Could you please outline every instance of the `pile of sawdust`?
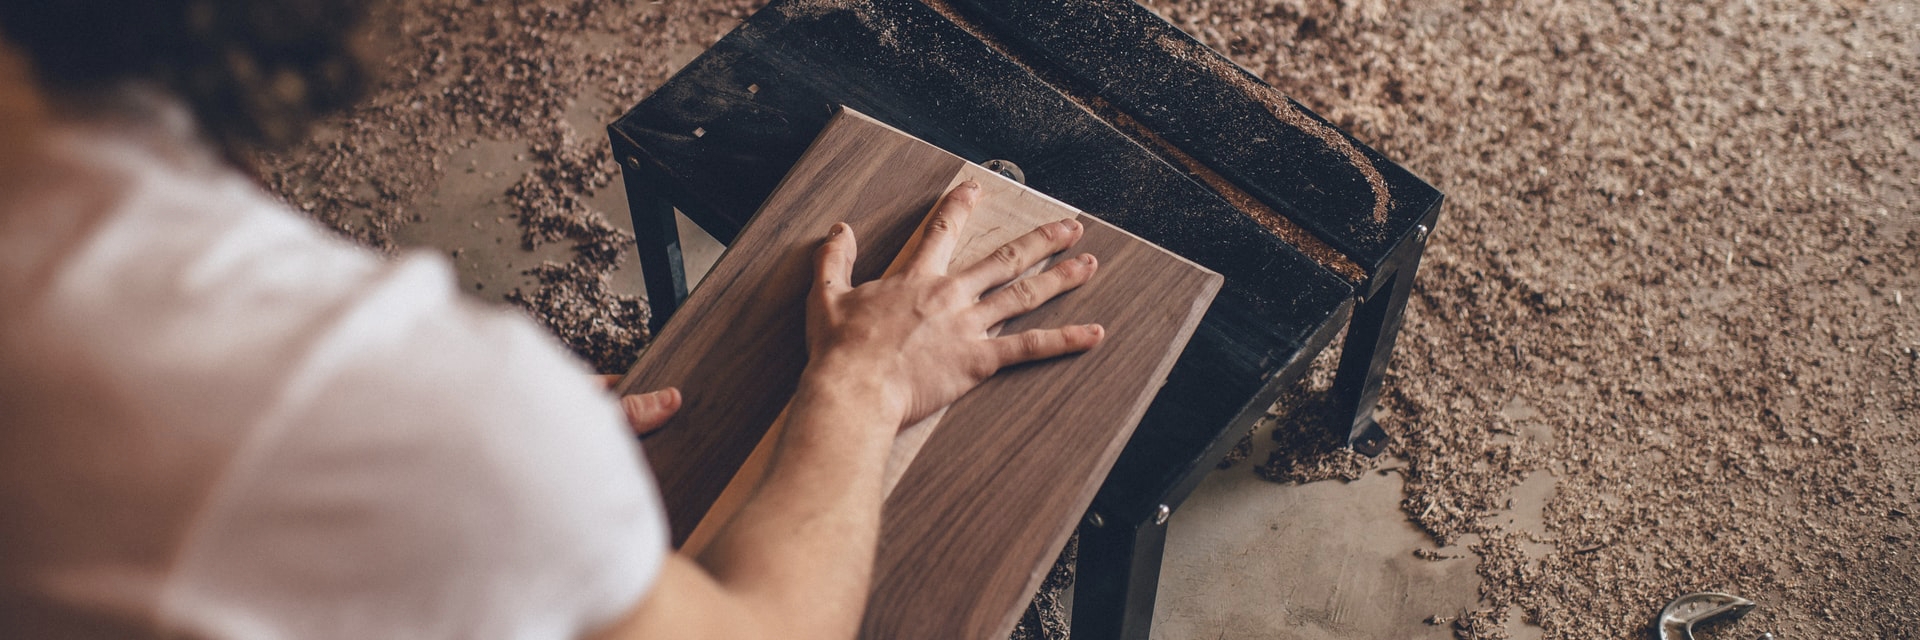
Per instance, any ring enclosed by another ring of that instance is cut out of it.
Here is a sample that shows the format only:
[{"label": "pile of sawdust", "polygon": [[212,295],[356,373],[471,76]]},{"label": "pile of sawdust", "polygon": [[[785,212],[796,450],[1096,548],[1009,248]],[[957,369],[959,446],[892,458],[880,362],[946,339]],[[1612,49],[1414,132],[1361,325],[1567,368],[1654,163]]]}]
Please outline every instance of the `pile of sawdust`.
[{"label": "pile of sawdust", "polygon": [[[528,269],[536,283],[532,289],[507,292],[503,298],[520,305],[604,373],[624,372],[647,340],[645,303],[636,296],[617,294],[608,287],[609,274],[632,254],[633,238],[606,218],[627,213],[595,211],[585,201],[618,174],[603,131],[575,131],[564,116],[576,102],[595,97],[615,105],[632,105],[671,73],[660,52],[709,43],[752,9],[751,1],[632,5],[602,0],[493,3],[470,0],[421,0],[396,6],[388,29],[373,36],[389,50],[385,82],[366,104],[326,123],[310,140],[287,151],[258,159],[257,172],[290,203],[350,237],[374,247],[394,250],[393,230],[414,215],[409,209],[434,186],[451,151],[477,140],[512,140],[527,143],[531,169],[502,196],[514,211],[524,249],[565,242],[573,248],[571,261]],[[618,113],[598,114],[605,123]]]},{"label": "pile of sawdust", "polygon": [[[1572,3],[1204,0],[1151,7],[1443,189],[1450,196],[1408,314],[1384,404],[1399,440],[1390,454],[1407,460],[1405,512],[1442,543],[1477,537],[1484,609],[1435,613],[1462,637],[1499,638],[1510,614],[1541,625],[1550,639],[1637,636],[1667,599],[1694,590],[1732,590],[1762,603],[1741,628],[1799,637],[1906,637],[1920,621],[1920,539],[1914,507],[1920,480],[1920,322],[1916,322],[1920,121],[1920,8],[1898,3],[1837,2]],[[1310,416],[1275,431],[1312,452],[1261,466],[1263,476],[1289,481],[1353,475],[1353,458],[1313,442]],[[1492,517],[1522,478],[1537,470],[1559,478],[1543,532],[1512,531]],[[1522,544],[1537,539],[1552,550],[1531,558]]]},{"label": "pile of sawdust", "polygon": [[1010,636],[1010,640],[1060,640],[1068,637],[1070,603],[1066,599],[1066,590],[1073,585],[1074,577],[1074,564],[1077,560],[1079,540],[1077,534],[1070,538],[1041,584],[1035,597],[1019,620]]}]

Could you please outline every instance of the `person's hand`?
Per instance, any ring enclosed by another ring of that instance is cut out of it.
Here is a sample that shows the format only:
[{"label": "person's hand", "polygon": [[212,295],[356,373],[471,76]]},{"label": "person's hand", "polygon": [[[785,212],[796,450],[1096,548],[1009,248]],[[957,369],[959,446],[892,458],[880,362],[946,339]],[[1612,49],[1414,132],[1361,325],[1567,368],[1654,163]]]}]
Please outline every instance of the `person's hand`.
[{"label": "person's hand", "polygon": [[[620,398],[620,403],[629,425],[636,435],[644,436],[660,428],[675,414],[682,404],[682,396],[677,388],[669,387],[664,389],[638,394],[631,394]],[[604,386],[611,392],[623,376],[617,375],[605,375],[601,377]]]},{"label": "person's hand", "polygon": [[816,280],[808,304],[807,332],[810,357],[806,376],[825,384],[849,385],[872,393],[887,416],[907,425],[949,404],[1005,366],[1088,350],[1101,342],[1105,330],[1096,323],[1030,331],[990,338],[988,330],[1090,280],[1098,265],[1094,257],[1086,253],[994,291],[1048,257],[1073,245],[1084,232],[1079,222],[1069,219],[1046,224],[996,250],[992,255],[951,274],[947,266],[981,189],[970,180],[948,193],[928,216],[918,248],[897,272],[855,287],[850,278],[858,247],[850,227],[837,223],[816,254]]}]

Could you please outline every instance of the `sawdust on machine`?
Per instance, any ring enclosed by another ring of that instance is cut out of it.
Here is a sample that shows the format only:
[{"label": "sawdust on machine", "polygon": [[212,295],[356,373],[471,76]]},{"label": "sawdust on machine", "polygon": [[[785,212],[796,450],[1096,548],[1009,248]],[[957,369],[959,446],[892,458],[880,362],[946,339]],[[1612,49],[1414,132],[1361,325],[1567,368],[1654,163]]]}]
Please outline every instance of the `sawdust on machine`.
[{"label": "sawdust on machine", "polygon": [[883,47],[898,48],[901,44],[895,28],[883,18],[875,18],[880,13],[875,11],[872,0],[794,0],[780,5],[775,9],[791,21],[820,19],[829,15],[842,14],[854,17]]},{"label": "sawdust on machine", "polygon": [[1341,155],[1369,186],[1373,197],[1373,203],[1369,218],[1376,225],[1383,224],[1393,203],[1392,196],[1384,177],[1379,170],[1352,141],[1331,126],[1304,113],[1274,87],[1249,77],[1242,69],[1205,51],[1195,51],[1196,43],[1163,36],[1156,41],[1163,49],[1176,56],[1201,63],[1213,73],[1231,83],[1256,102],[1262,105],[1277,119],[1319,140],[1330,150]]},{"label": "sawdust on machine", "polygon": [[[946,0],[922,0],[926,5],[982,43],[1029,74],[1047,83],[1064,99],[1169,161],[1206,185],[1250,218],[1288,242],[1321,265],[1351,281],[1362,280],[1365,272],[1357,263],[1299,225],[1267,205],[1102,97],[1084,94],[1075,83],[1025,59],[1024,55],[981,27]],[[1376,209],[1383,212],[1390,202],[1376,199]],[[1018,105],[1008,104],[1007,112],[1018,113]],[[1235,80],[1245,80],[1236,74]],[[1168,215],[1180,215],[1177,210]]]},{"label": "sawdust on machine", "polygon": [[1296,223],[1176,146],[1129,115],[1106,104],[1105,100],[1096,98],[1089,102],[1100,109],[1097,113],[1116,127],[1171,160],[1210,188],[1235,208],[1290,244],[1311,259],[1349,281],[1358,282],[1364,279],[1365,271],[1353,260]]}]

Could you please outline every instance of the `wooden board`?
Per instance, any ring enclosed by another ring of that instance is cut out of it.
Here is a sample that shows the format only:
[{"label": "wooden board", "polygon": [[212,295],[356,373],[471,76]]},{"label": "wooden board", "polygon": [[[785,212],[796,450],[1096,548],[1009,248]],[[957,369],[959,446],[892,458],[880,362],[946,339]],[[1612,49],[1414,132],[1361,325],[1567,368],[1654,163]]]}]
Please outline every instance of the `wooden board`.
[{"label": "wooden board", "polygon": [[987,187],[954,260],[965,265],[1040,223],[1077,216],[1087,231],[1072,253],[1093,252],[1103,265],[1093,282],[1007,324],[1005,332],[1093,321],[1105,324],[1109,338],[1093,352],[1006,370],[937,415],[908,429],[896,443],[864,637],[1004,638],[1071,531],[1221,284],[1219,276],[1098,220],[847,109],[831,121],[620,385],[624,392],[678,385],[686,398],[679,415],[644,445],[663,492],[676,543],[701,544],[746,496],[771,450],[769,434],[804,365],[804,300],[810,281],[810,253],[834,221],[849,222],[861,242],[855,281],[877,277],[911,239],[925,213],[948,187],[971,177]]},{"label": "wooden board", "polygon": [[[981,184],[982,193],[969,222],[948,263],[955,270],[974,263],[1031,229],[1053,221],[1079,216],[1078,212],[974,164],[963,165],[942,192],[948,191],[969,179]],[[784,424],[784,413],[776,420],[679,548],[689,553],[698,554],[747,500],[763,478]],[[948,412],[943,408],[900,431],[891,450],[883,481],[883,494],[890,495],[907,468]],[[883,274],[890,275],[903,266],[924,232],[924,219]],[[1034,274],[1051,265],[1051,261],[1032,266],[1022,277]],[[1001,327],[994,327],[988,333],[998,336]]]}]

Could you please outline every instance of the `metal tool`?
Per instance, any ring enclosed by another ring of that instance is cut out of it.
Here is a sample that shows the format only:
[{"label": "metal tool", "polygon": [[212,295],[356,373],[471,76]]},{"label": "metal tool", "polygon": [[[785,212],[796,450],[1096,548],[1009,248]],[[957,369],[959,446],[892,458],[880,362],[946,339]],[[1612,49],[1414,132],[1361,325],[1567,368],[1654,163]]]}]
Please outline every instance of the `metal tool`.
[{"label": "metal tool", "polygon": [[1741,597],[1719,592],[1700,592],[1684,595],[1674,600],[1665,607],[1655,621],[1655,629],[1658,640],[1693,640],[1693,628],[1696,624],[1721,620],[1732,621],[1742,617],[1756,607],[1756,603]]}]

